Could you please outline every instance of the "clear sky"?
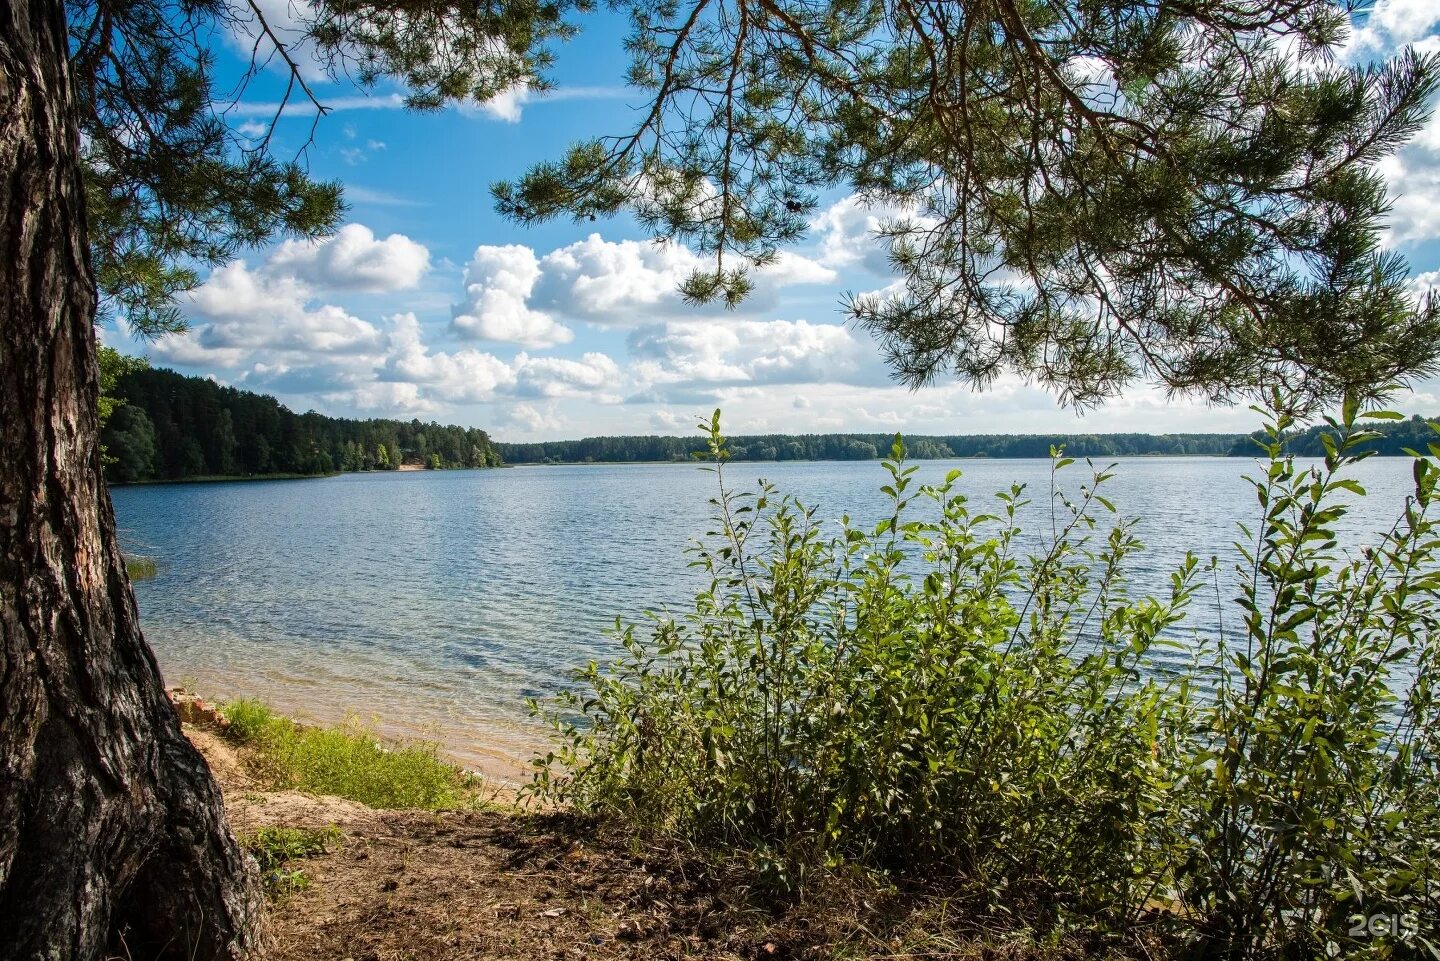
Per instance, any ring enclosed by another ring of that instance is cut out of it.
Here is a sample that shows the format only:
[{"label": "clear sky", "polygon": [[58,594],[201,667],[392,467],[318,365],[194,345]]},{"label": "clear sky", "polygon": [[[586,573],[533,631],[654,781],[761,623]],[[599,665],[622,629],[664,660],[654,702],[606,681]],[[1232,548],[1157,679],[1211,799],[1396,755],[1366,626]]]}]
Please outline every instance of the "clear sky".
[{"label": "clear sky", "polygon": [[[277,396],[291,408],[345,416],[415,417],[483,427],[502,440],[561,439],[599,434],[688,433],[701,413],[722,407],[730,433],[904,430],[910,433],[1077,431],[1240,431],[1257,426],[1253,412],[1164,399],[1159,391],[1144,388],[1083,417],[1059,407],[1045,391],[1011,378],[980,394],[953,383],[913,391],[893,385],[868,334],[847,324],[838,306],[842,293],[878,290],[889,282],[883,257],[867,233],[882,215],[838,194],[822,205],[806,241],[757,278],[757,292],[739,312],[684,307],[674,289],[698,259],[685,248],[654,246],[628,219],[519,228],[494,213],[487,186],[561,153],[571,141],[628,131],[643,95],[624,88],[623,23],[611,15],[585,17],[582,37],[558,48],[554,93],[506,95],[488,103],[430,114],[411,114],[385,89],[365,95],[312,69],[316,93],[334,111],[321,120],[304,155],[314,175],[344,182],[350,209],[341,232],[320,244],[283,243],[220,267],[182,305],[191,331],[144,345],[113,329],[102,332],[105,341],[160,365]],[[1418,289],[1440,284],[1440,120],[1436,120],[1385,167],[1395,205],[1386,242],[1409,259]],[[1347,57],[1368,59],[1410,45],[1440,50],[1440,4],[1432,0],[1380,0],[1352,38]],[[242,135],[262,133],[282,86],[277,70],[258,77],[229,116]],[[297,109],[279,119],[274,142],[281,156],[303,149],[314,118]],[[217,39],[218,74],[231,82],[247,64],[248,40]],[[1395,403],[1408,413],[1440,414],[1440,382],[1429,381]],[[272,24],[289,22],[300,0],[263,0]]]}]

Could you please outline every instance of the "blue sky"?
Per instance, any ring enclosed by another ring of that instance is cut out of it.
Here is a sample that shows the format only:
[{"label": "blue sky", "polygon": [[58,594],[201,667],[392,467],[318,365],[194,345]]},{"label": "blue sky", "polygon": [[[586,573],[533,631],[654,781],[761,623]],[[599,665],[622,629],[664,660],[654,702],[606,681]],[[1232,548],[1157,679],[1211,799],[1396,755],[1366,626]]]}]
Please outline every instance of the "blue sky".
[{"label": "blue sky", "polygon": [[[629,130],[641,96],[624,88],[623,23],[611,15],[586,18],[581,38],[559,48],[553,95],[508,94],[488,103],[430,114],[407,113],[386,90],[365,94],[312,70],[316,93],[334,111],[321,120],[305,156],[314,175],[344,181],[351,209],[339,234],[318,244],[283,243],[218,268],[182,303],[191,331],[153,343],[135,343],[120,330],[103,331],[104,340],[162,365],[277,396],[291,408],[345,416],[416,417],[484,427],[503,440],[552,439],[600,434],[689,433],[699,415],[721,406],[731,432],[890,431],[917,433],[1251,430],[1254,413],[1166,399],[1155,389],[1139,389],[1083,417],[1061,408],[1043,390],[1010,377],[983,394],[950,382],[912,392],[891,383],[869,336],[847,324],[837,305],[843,292],[880,290],[892,280],[869,233],[883,216],[840,194],[826,199],[805,242],[757,277],[757,292],[739,312],[684,307],[674,289],[698,259],[685,248],[655,246],[627,219],[521,228],[494,213],[487,186],[561,153],[572,141]],[[1440,120],[1385,166],[1395,206],[1388,243],[1409,258],[1418,290],[1440,284]],[[1406,44],[1440,50],[1440,5],[1431,0],[1381,0],[1355,32],[1347,57],[1384,56]],[[278,72],[262,73],[229,115],[239,132],[258,135],[283,87]],[[295,110],[280,119],[273,142],[281,156],[303,148],[313,119]],[[1440,415],[1440,382],[1430,381],[1396,401],[1405,411]],[[238,78],[249,45],[232,36],[217,43],[221,78]],[[299,0],[263,0],[271,23],[293,22]]]}]

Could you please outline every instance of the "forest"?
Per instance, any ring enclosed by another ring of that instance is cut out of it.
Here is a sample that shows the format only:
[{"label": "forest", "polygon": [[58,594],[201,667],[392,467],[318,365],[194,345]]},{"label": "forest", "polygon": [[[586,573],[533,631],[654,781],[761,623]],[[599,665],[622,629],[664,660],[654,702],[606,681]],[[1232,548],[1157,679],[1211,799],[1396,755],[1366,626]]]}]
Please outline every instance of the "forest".
[{"label": "forest", "polygon": [[[1383,456],[1410,456],[1417,452],[1426,452],[1436,436],[1434,425],[1440,425],[1440,417],[1427,419],[1417,414],[1409,418],[1376,423],[1366,429],[1377,436],[1357,446],[1359,450]],[[1324,437],[1337,437],[1337,431],[1325,424],[1319,424],[1287,434],[1286,443],[1288,452],[1303,457],[1324,457],[1327,453]],[[1235,456],[1253,456],[1258,449],[1254,441],[1263,441],[1263,434],[1258,433],[1236,444],[1230,453]]]},{"label": "forest", "polygon": [[[1052,447],[1063,446],[1072,456],[1208,455],[1222,457],[1244,443],[1245,436],[1229,434],[1122,434],[1048,434],[1026,435],[990,434],[929,436],[905,435],[907,455],[914,459],[940,459],[956,457],[1026,458],[1048,456]],[[495,445],[507,463],[649,462],[689,460],[697,452],[703,452],[703,443],[693,438],[671,437],[620,436],[587,438],[582,440],[519,444],[500,443]],[[729,454],[733,460],[873,460],[888,454],[894,435],[875,433],[835,433],[828,434],[736,436],[730,440]]]},{"label": "forest", "polygon": [[[157,368],[102,350],[102,377],[106,383],[104,440],[107,478],[111,483],[277,475],[320,475],[344,471],[389,470],[405,466],[437,469],[493,467],[508,464],[626,463],[688,461],[704,450],[703,440],[671,436],[612,436],[530,443],[493,442],[485,430],[418,421],[362,420],[294,413],[274,398]],[[906,435],[907,455],[913,459],[1046,457],[1055,446],[1075,457],[1156,456],[1254,456],[1258,450],[1249,434],[1052,433],[1010,434]],[[894,435],[875,433],[739,435],[730,440],[730,458],[749,461],[820,460],[876,460],[888,453]],[[1433,422],[1417,416],[1375,425],[1376,438],[1364,447],[1380,455],[1402,456],[1411,450],[1425,450]],[[1322,423],[1287,435],[1288,449],[1299,456],[1325,456],[1323,436],[1334,431]]]},{"label": "forest", "polygon": [[485,430],[433,423],[379,419],[363,420],[328,417],[315,412],[296,414],[271,397],[218,384],[210,380],[129,362],[117,373],[109,389],[112,403],[103,431],[107,478],[111,483],[275,475],[320,475],[343,471],[386,470],[412,466],[436,469],[497,467],[502,461]]},{"label": "forest", "polygon": [[[1071,457],[1162,456],[1258,456],[1260,435],[1213,433],[1101,433],[1079,434],[1036,434],[904,435],[907,457],[916,460],[956,458],[1047,458],[1052,448],[1061,448]],[[529,443],[495,443],[497,451],[507,464],[612,463],[686,461],[704,453],[703,443],[693,438],[668,436],[606,436],[575,440]],[[728,452],[731,460],[767,461],[784,460],[871,460],[883,458],[889,451],[895,435],[875,433],[737,435],[729,440]],[[1378,424],[1370,428],[1378,437],[1359,446],[1362,451],[1401,457],[1413,450],[1425,450],[1433,437],[1429,422],[1417,414],[1410,419]],[[1301,457],[1325,456],[1323,436],[1337,434],[1334,429],[1322,424],[1286,434],[1287,450]]]}]

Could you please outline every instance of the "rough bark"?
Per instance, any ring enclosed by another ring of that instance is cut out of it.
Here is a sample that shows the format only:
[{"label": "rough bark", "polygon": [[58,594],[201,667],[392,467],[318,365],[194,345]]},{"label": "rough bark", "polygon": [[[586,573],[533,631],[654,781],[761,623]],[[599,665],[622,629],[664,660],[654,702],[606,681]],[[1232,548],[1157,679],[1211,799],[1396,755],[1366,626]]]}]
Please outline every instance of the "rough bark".
[{"label": "rough bark", "polygon": [[248,862],[227,831],[221,797],[204,761],[182,735],[140,626],[116,540],[112,506],[99,472],[96,365],[93,324],[96,298],[87,252],[77,125],[68,72],[63,0],[7,0],[0,4],[0,959],[89,960],[107,955],[209,959],[243,957],[256,951],[261,906]]}]

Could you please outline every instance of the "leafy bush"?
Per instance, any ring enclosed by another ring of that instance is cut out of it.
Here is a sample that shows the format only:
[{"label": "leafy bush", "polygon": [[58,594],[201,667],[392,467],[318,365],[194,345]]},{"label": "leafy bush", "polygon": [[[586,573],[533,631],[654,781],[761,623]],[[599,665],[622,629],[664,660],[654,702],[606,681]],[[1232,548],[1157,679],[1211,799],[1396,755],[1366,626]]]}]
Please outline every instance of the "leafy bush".
[{"label": "leafy bush", "polygon": [[[1187,609],[1200,589],[1219,588],[1223,565],[1185,557],[1162,597],[1133,597],[1126,576],[1142,545],[1102,492],[1110,471],[1093,468],[1073,495],[1058,482],[1072,462],[1056,453],[1044,549],[1026,553],[1017,517],[1028,495],[1019,485],[999,494],[993,509],[977,509],[956,488],[957,470],[936,486],[916,486],[899,437],[886,467],[890,517],[863,530],[847,518],[828,534],[812,509],[764,484],[752,495],[727,487],[719,414],[706,426],[717,489],[714,530],[692,552],[711,580],[686,616],[615,626],[624,657],[580,672],[578,686],[542,707],[557,729],[558,747],[539,760],[532,791],[541,798],[750,861],[764,884],[794,891],[814,872],[851,864],[901,877],[941,879],[1038,928],[1078,925],[1125,934],[1147,926],[1206,956],[1244,958],[1274,952],[1298,956],[1418,946],[1436,915],[1440,825],[1436,789],[1436,526],[1429,518],[1437,468],[1417,458],[1414,491],[1393,530],[1357,558],[1341,556],[1334,529],[1362,488],[1346,475],[1369,436],[1348,406],[1321,467],[1301,467],[1281,450],[1288,417],[1270,417],[1265,473],[1254,482],[1263,520],[1237,551],[1239,635],[1183,636]],[[1163,645],[1193,650],[1192,667],[1177,674],[1152,671],[1151,655]],[[1395,917],[1394,932],[1355,932],[1353,915]]]},{"label": "leafy bush", "polygon": [[439,758],[437,745],[421,742],[386,744],[375,732],[353,717],[336,727],[301,726],[252,700],[238,700],[224,706],[231,737],[256,749],[248,763],[251,769],[275,789],[292,789],[344,797],[372,807],[441,810],[477,804],[480,779]]}]

